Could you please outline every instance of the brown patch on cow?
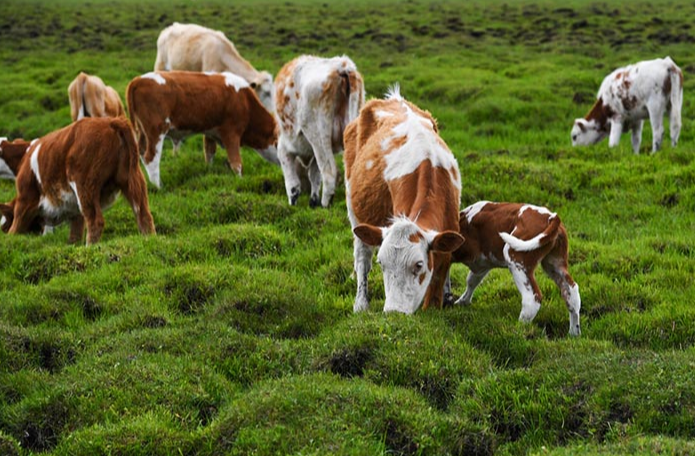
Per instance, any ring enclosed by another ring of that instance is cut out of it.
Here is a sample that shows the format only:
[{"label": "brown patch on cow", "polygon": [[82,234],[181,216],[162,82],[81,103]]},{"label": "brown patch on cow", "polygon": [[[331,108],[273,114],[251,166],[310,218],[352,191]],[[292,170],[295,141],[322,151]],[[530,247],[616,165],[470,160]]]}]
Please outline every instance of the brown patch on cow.
[{"label": "brown patch on cow", "polygon": [[295,92],[295,99],[299,99],[300,98],[300,94],[297,90],[297,92]]},{"label": "brown patch on cow", "polygon": [[420,274],[418,280],[419,280],[419,284],[421,284],[423,283],[425,279],[427,274],[424,272]]},{"label": "brown patch on cow", "polygon": [[[604,104],[602,99],[600,97],[592,107],[589,113],[584,117],[588,121],[594,120],[599,126],[602,131],[606,131],[610,130],[610,126],[608,120],[615,115],[613,110],[608,106]],[[579,124],[583,131],[583,126]]]},{"label": "brown patch on cow", "polygon": [[423,238],[422,234],[418,232],[416,233],[414,233],[409,236],[409,241],[413,243],[419,243]]},{"label": "brown patch on cow", "polygon": [[621,102],[623,106],[626,111],[631,111],[637,106],[638,102],[637,98],[635,96],[631,96],[629,97],[623,97],[621,98]]},{"label": "brown patch on cow", "polygon": [[623,72],[620,72],[616,73],[614,80],[615,78],[615,80],[619,80],[619,79],[623,78],[625,73]]}]

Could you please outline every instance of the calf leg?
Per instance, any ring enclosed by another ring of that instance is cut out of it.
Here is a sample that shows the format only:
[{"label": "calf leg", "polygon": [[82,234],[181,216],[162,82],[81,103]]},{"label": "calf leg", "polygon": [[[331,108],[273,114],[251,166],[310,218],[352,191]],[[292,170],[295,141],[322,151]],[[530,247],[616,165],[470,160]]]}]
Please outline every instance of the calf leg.
[{"label": "calf leg", "polygon": [[611,121],[611,127],[609,139],[609,147],[614,147],[619,144],[622,133],[622,123],[621,119],[617,119],[619,120]]},{"label": "calf leg", "polygon": [[315,158],[312,158],[311,162],[308,168],[308,175],[311,189],[310,200],[310,207],[316,207],[321,204],[319,192],[321,183],[321,173],[319,169],[318,164]]},{"label": "calf leg", "polygon": [[[670,114],[669,122],[671,143],[672,147],[676,147],[678,142],[679,137],[681,128],[681,112],[680,107],[676,107],[672,106]],[[677,90],[675,87],[671,90]]]},{"label": "calf leg", "polygon": [[476,272],[470,271],[467,277],[467,284],[464,294],[454,303],[457,305],[470,305],[474,291],[490,271],[489,269]]},{"label": "calf leg", "polygon": [[81,242],[83,237],[84,231],[84,217],[80,215],[75,217],[71,221],[70,228],[70,232],[68,242],[71,244],[76,244]]},{"label": "calf leg", "polygon": [[664,112],[663,107],[659,105],[649,106],[648,107],[650,121],[652,128],[653,138],[653,142],[652,153],[656,152],[661,149],[662,142],[663,138],[663,118]]},{"label": "calf leg", "polygon": [[543,269],[548,275],[557,285],[566,304],[569,314],[569,334],[573,336],[578,336],[581,334],[580,325],[580,317],[581,299],[579,293],[578,286],[567,271],[567,262],[562,259],[548,258],[547,256],[542,263]]},{"label": "calf leg", "polygon": [[632,134],[631,137],[633,150],[635,154],[639,154],[640,149],[643,126],[644,120],[638,120],[632,130]]},{"label": "calf leg", "polygon": [[298,199],[301,192],[301,182],[296,167],[295,157],[292,153],[291,155],[289,147],[281,136],[278,143],[278,157],[283,173],[285,183],[286,191],[290,205],[296,205]]},{"label": "calf leg", "polygon": [[205,160],[208,165],[212,163],[216,150],[217,146],[216,141],[212,138],[204,135],[204,148]]},{"label": "calf leg", "polygon": [[540,309],[542,296],[534,276],[534,269],[527,267],[521,263],[511,262],[509,265],[509,269],[512,274],[515,283],[522,296],[522,309],[518,320],[527,323],[532,321]]},{"label": "calf leg", "polygon": [[312,134],[305,134],[312,147],[317,165],[321,175],[323,188],[322,193],[321,203],[323,207],[328,207],[332,202],[335,191],[337,176],[337,166],[334,159],[331,138],[332,126],[323,118],[319,120],[319,132]]},{"label": "calf leg", "polygon": [[356,274],[357,284],[357,292],[355,302],[352,311],[357,312],[367,310],[369,306],[368,287],[368,275],[371,269],[371,261],[374,248],[362,242],[359,238],[355,236],[354,241],[354,270]]},{"label": "calf leg", "polygon": [[[227,152],[228,163],[230,167],[238,176],[242,176],[242,161],[240,151],[241,144],[240,143],[241,137],[235,132],[230,132],[222,138],[222,142]],[[207,143],[206,145],[206,157],[207,153]]]}]

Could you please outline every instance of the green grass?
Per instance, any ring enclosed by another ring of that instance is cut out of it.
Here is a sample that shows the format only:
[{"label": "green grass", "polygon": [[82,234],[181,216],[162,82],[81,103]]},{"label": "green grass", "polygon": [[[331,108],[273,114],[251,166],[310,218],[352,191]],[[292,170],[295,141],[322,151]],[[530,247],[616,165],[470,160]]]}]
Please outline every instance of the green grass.
[{"label": "green grass", "polygon": [[[287,204],[281,170],[244,149],[244,178],[232,175],[219,152],[211,167],[204,164],[201,137],[190,137],[176,157],[167,142],[162,162],[163,189],[149,188],[157,237],[140,237],[130,209],[121,201],[106,213],[103,240],[93,247],[67,246],[68,226],[59,227],[50,237],[0,235],[0,454],[19,455],[419,454],[512,455],[692,454],[695,429],[694,275],[695,271],[695,128],[693,3],[684,1],[424,1],[268,1],[237,4],[219,1],[7,1],[0,16],[0,136],[35,138],[69,123],[67,86],[80,69],[98,75],[122,94],[131,78],[153,69],[158,32],[173,21],[198,23],[224,31],[256,68],[276,73],[285,62],[300,54],[349,55],[363,74],[368,97],[379,97],[396,81],[406,97],[437,117],[442,136],[457,157],[463,178],[462,207],[482,199],[546,204],[561,215],[570,235],[571,272],[580,287],[583,302],[581,339],[567,339],[568,314],[552,281],[538,273],[545,304],[531,325],[517,323],[521,300],[507,271],[493,271],[475,294],[472,305],[404,316],[382,314],[384,286],[378,266],[370,275],[371,311],[353,315],[352,239],[341,182],[332,208],[310,210],[306,194],[295,208]],[[568,134],[574,118],[587,114],[602,78],[618,65],[670,55],[686,73],[681,144],[650,155],[651,129],[645,126],[641,155],[635,156],[626,137],[618,147],[571,148]],[[467,270],[458,264],[451,269],[454,291],[463,292]],[[0,180],[0,202],[14,197],[14,183]]]}]

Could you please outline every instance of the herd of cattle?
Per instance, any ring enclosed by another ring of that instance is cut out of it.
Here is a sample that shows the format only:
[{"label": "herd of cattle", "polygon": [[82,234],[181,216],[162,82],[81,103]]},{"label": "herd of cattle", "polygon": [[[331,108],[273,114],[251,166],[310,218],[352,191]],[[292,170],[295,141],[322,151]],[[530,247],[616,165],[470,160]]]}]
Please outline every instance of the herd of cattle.
[{"label": "herd of cattle", "polygon": [[[297,204],[303,176],[310,182],[310,205],[328,207],[334,195],[339,172],[333,155],[344,150],[345,180],[348,215],[354,234],[354,268],[358,282],[354,311],[368,309],[367,279],[376,246],[385,284],[385,311],[415,312],[419,308],[438,307],[453,300],[448,279],[451,261],[468,265],[467,289],[456,303],[469,304],[475,289],[492,268],[508,268],[522,296],[521,321],[532,321],[540,307],[541,293],[533,274],[539,264],[557,285],[570,313],[570,335],[580,335],[579,313],[581,304],[578,287],[568,272],[568,235],[559,217],[548,209],[528,204],[478,202],[459,212],[461,179],[457,161],[439,134],[437,123],[430,113],[403,99],[396,84],[383,99],[365,100],[364,82],[354,63],[346,56],[327,58],[301,56],[286,64],[275,78],[244,60],[223,33],[196,25],[175,23],[162,31],[158,39],[155,71],[132,79],[126,91],[128,122],[118,93],[97,77],[80,73],[68,88],[73,124],[32,141],[0,139],[0,177],[15,179],[17,195],[10,203],[0,205],[2,231],[10,233],[47,232],[64,221],[70,221],[70,243],[82,242],[85,223],[88,245],[99,241],[104,225],[102,213],[121,192],[133,210],[141,234],[156,232],[149,208],[146,180],[138,164],[142,161],[152,185],[161,187],[160,164],[164,139],[172,139],[175,153],[186,136],[203,133],[205,160],[212,161],[218,143],[226,150],[229,168],[242,175],[241,145],[253,148],[265,159],[282,167],[289,204]],[[634,150],[639,153],[643,120],[649,118],[653,128],[653,152],[661,148],[664,112],[670,112],[671,145],[678,143],[682,98],[682,72],[669,57],[619,68],[603,81],[595,105],[585,118],[576,120],[571,134],[573,145],[591,145],[610,135],[610,146],[616,146],[623,131],[631,130]]]}]

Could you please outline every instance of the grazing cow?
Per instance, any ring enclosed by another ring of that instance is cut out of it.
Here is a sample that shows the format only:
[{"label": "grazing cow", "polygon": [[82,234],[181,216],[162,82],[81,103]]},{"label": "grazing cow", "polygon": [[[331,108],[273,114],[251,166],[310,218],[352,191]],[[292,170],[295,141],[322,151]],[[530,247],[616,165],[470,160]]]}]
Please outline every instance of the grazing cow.
[{"label": "grazing cow", "polygon": [[569,334],[576,336],[580,335],[579,315],[581,304],[578,286],[568,272],[568,240],[566,230],[559,217],[545,208],[527,204],[499,203],[480,201],[461,211],[459,219],[460,233],[467,241],[452,254],[452,261],[464,263],[470,270],[465,291],[456,304],[470,304],[474,290],[492,268],[508,268],[522,296],[522,308],[519,321],[531,322],[539,310],[542,296],[533,274],[539,262],[544,270],[557,285],[568,308],[570,319]]},{"label": "grazing cow", "polygon": [[137,146],[132,128],[126,118],[84,118],[66,127],[33,141],[20,165],[16,181],[17,195],[11,202],[1,208],[5,224],[9,223],[8,234],[32,232],[37,223],[55,226],[66,220],[71,221],[70,242],[79,242],[82,238],[85,222],[87,226],[87,245],[99,242],[104,226],[102,211],[111,205],[119,193],[123,193],[135,215],[140,232],[144,234],[154,234],[155,230],[148,202],[146,183],[139,167]]},{"label": "grazing cow", "polygon": [[[288,199],[291,205],[295,205],[301,191],[301,186],[298,163],[308,170],[308,175],[311,186],[310,206],[315,208],[320,202],[323,207],[329,206],[335,193],[338,171],[333,154],[343,151],[343,133],[347,124],[357,117],[364,102],[363,80],[354,63],[346,56],[327,59],[311,56],[301,56],[286,64],[276,76],[276,96],[277,114],[280,124],[280,134],[278,142],[278,158],[282,167]],[[319,189],[322,182],[322,195],[319,201]]]},{"label": "grazing cow", "polygon": [[80,72],[68,87],[68,92],[71,109],[71,116],[73,121],[81,119],[85,117],[113,117],[126,116],[119,96],[115,89],[106,85],[99,77]]},{"label": "grazing cow", "polygon": [[371,100],[362,109],[358,118],[349,124],[345,132],[345,156],[346,190],[348,213],[354,235],[354,266],[357,277],[357,293],[353,311],[362,311],[368,308],[367,279],[374,247],[379,246],[378,260],[383,272],[385,291],[384,311],[398,311],[408,314],[413,314],[424,300],[423,310],[430,306],[441,307],[443,289],[450,266],[450,254],[465,241],[458,231],[461,178],[456,160],[438,133],[436,122],[430,114],[402,98],[397,86],[391,89],[384,100]]},{"label": "grazing cow", "polygon": [[221,32],[193,24],[175,23],[161,31],[157,41],[157,53],[154,71],[169,71],[176,70],[206,72],[230,72],[240,76],[247,81],[256,92],[260,100],[269,112],[274,112],[273,93],[273,79],[271,74],[265,71],[259,72],[246,60],[240,55],[232,42]]},{"label": "grazing cow", "polygon": [[653,133],[652,153],[658,151],[661,147],[663,135],[663,118],[666,111],[670,112],[669,122],[671,143],[674,148],[677,144],[681,127],[681,112],[683,97],[683,76],[681,70],[670,57],[640,62],[614,71],[604,79],[597,96],[597,100],[590,112],[582,119],[576,119],[571,132],[572,145],[594,145],[609,135],[609,147],[618,146],[622,132],[631,130],[633,151],[638,155],[641,142],[641,137],[644,119],[649,118]]},{"label": "grazing cow", "polygon": [[30,143],[21,139],[16,139],[10,143],[4,136],[0,140],[0,178],[7,179],[15,179],[20,164],[30,144]]},{"label": "grazing cow", "polygon": [[229,165],[238,175],[242,174],[242,162],[239,148],[243,145],[254,148],[269,162],[278,164],[275,145],[277,141],[277,125],[273,116],[261,103],[256,94],[244,79],[231,73],[206,73],[174,71],[158,73],[150,73],[134,78],[127,87],[127,103],[132,121],[138,135],[140,150],[150,180],[157,188],[161,186],[159,167],[164,137],[168,135],[175,139],[182,139],[193,133],[203,133],[206,161],[211,164],[218,141],[227,151]]}]

